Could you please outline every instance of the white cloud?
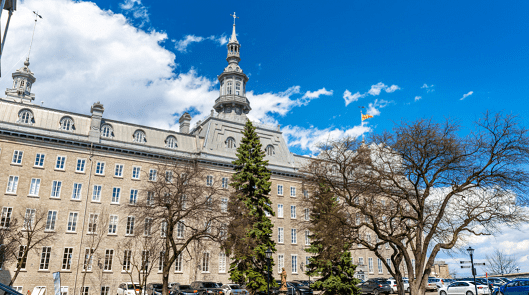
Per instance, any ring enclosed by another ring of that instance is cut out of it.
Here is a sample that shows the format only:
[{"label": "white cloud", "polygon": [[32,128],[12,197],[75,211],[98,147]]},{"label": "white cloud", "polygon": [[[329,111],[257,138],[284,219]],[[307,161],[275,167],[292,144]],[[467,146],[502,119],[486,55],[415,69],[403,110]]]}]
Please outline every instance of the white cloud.
[{"label": "white cloud", "polygon": [[216,42],[214,43],[218,43],[219,46],[226,44],[228,40],[227,39],[226,35],[222,34],[224,35],[218,36],[219,37],[213,35],[209,37],[204,37],[192,35],[186,35],[182,40],[176,41],[175,47],[178,51],[183,53],[187,52],[187,48],[190,44],[194,43],[198,43],[206,40],[210,40]]},{"label": "white cloud", "polygon": [[302,98],[308,98],[310,99],[319,98],[321,95],[330,96],[333,94],[333,90],[331,90],[329,91],[324,88],[318,90],[313,92],[309,91],[306,92]]},{"label": "white cloud", "polygon": [[124,0],[124,2],[120,4],[120,8],[127,14],[132,14],[132,15],[135,19],[139,19],[141,22],[140,27],[147,23],[149,23],[150,19],[149,18],[149,14],[147,9],[141,2],[141,0]]},{"label": "white cloud", "polygon": [[468,93],[464,94],[462,98],[459,99],[462,100],[463,100],[467,97],[473,94],[473,91],[469,91]]},{"label": "white cloud", "polygon": [[332,128],[320,129],[312,127],[310,128],[304,128],[297,126],[286,126],[281,129],[289,146],[296,146],[304,150],[308,150],[315,154],[318,152],[318,144],[323,143],[329,140],[342,138],[348,136],[357,137],[371,130],[369,127],[363,126],[354,126],[353,128],[347,129]]},{"label": "white cloud", "polygon": [[361,92],[355,92],[357,93],[353,94],[348,90],[346,89],[343,95],[343,97],[345,101],[345,105],[348,106],[351,102],[355,102],[356,101],[360,98],[366,97],[367,95],[376,96],[380,95],[381,91],[383,90],[387,93],[392,93],[396,91],[401,89],[399,86],[395,85],[388,86],[381,82],[371,86],[370,90],[362,94],[359,93]]},{"label": "white cloud", "polygon": [[422,84],[424,85],[420,88],[422,89],[426,89],[427,93],[429,93],[435,91],[433,83],[432,85]]},{"label": "white cloud", "polygon": [[423,98],[420,96],[415,96],[414,100],[417,101],[418,101]]},{"label": "white cloud", "polygon": [[366,113],[373,116],[377,116],[381,114],[380,113],[379,109],[386,107],[388,104],[392,103],[392,101],[380,100],[376,99],[374,102],[370,103],[369,104]]}]

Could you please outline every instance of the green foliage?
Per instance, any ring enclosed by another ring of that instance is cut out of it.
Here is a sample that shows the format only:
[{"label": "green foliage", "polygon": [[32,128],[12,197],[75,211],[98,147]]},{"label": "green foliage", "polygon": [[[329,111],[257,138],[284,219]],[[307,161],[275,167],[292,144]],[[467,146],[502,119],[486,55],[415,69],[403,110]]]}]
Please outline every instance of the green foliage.
[{"label": "green foliage", "polygon": [[310,231],[314,234],[311,234],[311,246],[305,251],[313,255],[309,260],[309,265],[307,265],[307,274],[313,277],[321,277],[310,286],[315,290],[324,291],[322,295],[339,294],[356,295],[361,293],[357,285],[361,281],[353,277],[356,266],[352,262],[351,255],[349,250],[350,245],[346,240],[346,230],[343,223],[347,216],[342,210],[337,198],[330,193],[324,186],[320,186],[310,202],[312,205]]},{"label": "green foliage", "polygon": [[[271,220],[266,216],[266,212],[274,214],[270,206],[271,202],[268,196],[271,189],[270,172],[267,168],[268,161],[264,160],[265,154],[252,122],[248,121],[243,132],[243,137],[237,151],[237,158],[234,162],[236,172],[233,176],[231,186],[236,190],[230,202],[228,209],[231,219],[228,229],[228,236],[222,246],[233,259],[230,268],[230,280],[237,283],[246,285],[252,292],[259,291],[267,291],[267,261],[265,251],[269,248],[275,253],[275,242],[271,240],[273,224]],[[271,286],[276,286],[275,281],[271,279]],[[271,260],[271,268],[275,264]]]}]

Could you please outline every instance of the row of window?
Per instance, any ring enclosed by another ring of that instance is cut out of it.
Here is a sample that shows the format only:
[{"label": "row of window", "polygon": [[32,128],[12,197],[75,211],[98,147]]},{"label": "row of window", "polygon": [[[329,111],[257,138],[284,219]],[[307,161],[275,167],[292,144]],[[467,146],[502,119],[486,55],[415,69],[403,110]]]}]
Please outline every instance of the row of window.
[{"label": "row of window", "polygon": [[[279,244],[283,244],[285,243],[284,238],[284,228],[282,227],[278,227],[278,231],[277,242]],[[297,229],[293,228],[292,230],[291,228],[291,244],[297,244]],[[305,230],[304,232],[305,242],[304,240],[306,246],[310,245],[310,232],[307,230]]]},{"label": "row of window", "polygon": [[[373,258],[369,257],[368,260],[368,272],[370,273],[374,273],[374,271]],[[381,274],[383,273],[383,263],[381,259],[377,257],[377,261],[378,273]],[[363,257],[359,257],[358,260],[358,265],[361,266],[365,265],[364,263],[364,259]],[[392,263],[390,258],[386,258],[386,262],[389,267],[391,267]],[[415,264],[415,260],[413,258],[412,262],[414,266]],[[354,263],[354,259],[352,256],[352,263]]]},{"label": "row of window", "polygon": [[[234,138],[232,137],[228,137],[225,142],[225,147],[228,149],[235,149],[236,147],[236,142]],[[275,154],[275,149],[273,145],[268,145],[265,149],[265,154],[268,156],[274,156]]]},{"label": "row of window", "polygon": [[[278,204],[277,215],[276,217],[279,218],[284,218],[284,205],[282,204]],[[297,206],[295,205],[291,205],[290,208],[290,218],[293,219],[297,219],[297,212],[296,210]],[[307,208],[305,208],[303,212],[304,212],[304,219],[305,221],[309,221],[310,219],[310,210]],[[271,216],[272,215],[268,212],[264,212],[267,216]]]}]

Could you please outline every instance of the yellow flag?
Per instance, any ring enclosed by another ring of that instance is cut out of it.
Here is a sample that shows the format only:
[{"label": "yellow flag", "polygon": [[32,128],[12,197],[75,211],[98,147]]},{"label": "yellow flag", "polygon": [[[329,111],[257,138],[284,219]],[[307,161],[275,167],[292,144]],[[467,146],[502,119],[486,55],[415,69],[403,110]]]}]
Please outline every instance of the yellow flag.
[{"label": "yellow flag", "polygon": [[370,118],[374,118],[372,117],[374,116],[366,114],[362,114],[361,116],[361,120],[363,121]]}]

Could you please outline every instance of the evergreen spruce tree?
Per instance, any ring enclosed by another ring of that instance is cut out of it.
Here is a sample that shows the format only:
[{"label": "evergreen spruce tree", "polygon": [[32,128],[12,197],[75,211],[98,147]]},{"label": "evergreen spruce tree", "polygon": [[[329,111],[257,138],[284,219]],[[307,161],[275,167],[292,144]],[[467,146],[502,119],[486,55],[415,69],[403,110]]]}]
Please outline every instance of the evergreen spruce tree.
[{"label": "evergreen spruce tree", "polygon": [[311,246],[305,251],[313,255],[309,260],[309,265],[307,265],[307,275],[314,277],[321,277],[310,286],[315,290],[323,291],[322,295],[350,295],[352,294],[357,295],[361,293],[357,285],[361,281],[353,277],[356,266],[352,262],[351,255],[349,250],[351,245],[347,241],[348,234],[346,228],[341,226],[348,215],[342,208],[336,197],[332,194],[322,185],[319,189],[312,197],[311,219],[309,228],[311,232]]},{"label": "evergreen spruce tree", "polygon": [[[265,154],[252,122],[247,121],[243,133],[243,137],[237,151],[237,159],[233,162],[236,172],[233,176],[231,185],[235,191],[228,208],[231,219],[228,229],[228,235],[222,246],[233,261],[230,265],[230,280],[240,284],[244,284],[253,293],[267,290],[267,261],[265,251],[269,248],[275,253],[275,242],[271,240],[273,224],[266,214],[274,215],[268,195],[271,189],[270,172],[267,168],[268,161],[264,160]],[[273,276],[270,280],[271,287],[276,285]],[[273,261],[271,261],[271,269],[273,269]]]}]

